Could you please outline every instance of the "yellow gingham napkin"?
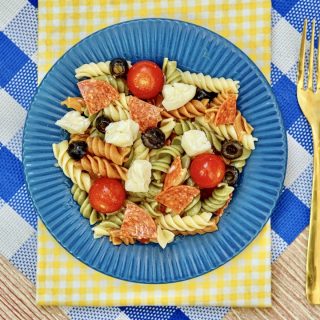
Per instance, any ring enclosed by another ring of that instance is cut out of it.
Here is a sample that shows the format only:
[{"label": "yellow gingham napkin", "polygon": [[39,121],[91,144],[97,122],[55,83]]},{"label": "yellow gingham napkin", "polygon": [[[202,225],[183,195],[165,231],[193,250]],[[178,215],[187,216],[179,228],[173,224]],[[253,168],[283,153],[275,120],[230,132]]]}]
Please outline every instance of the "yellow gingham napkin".
[{"label": "yellow gingham napkin", "polygon": [[[38,235],[37,303],[48,305],[86,305],[97,306],[152,305],[209,305],[232,306],[259,306],[264,307],[271,306],[270,223],[267,224],[259,235],[243,252],[226,264],[214,271],[191,280],[170,284],[156,285],[137,284],[112,278],[95,271],[74,258],[55,241],[39,220]],[[168,17],[192,22],[209,28],[221,34],[239,46],[254,60],[268,78],[270,71],[270,18],[271,4],[269,0],[210,0],[166,1],[162,0],[150,1],[95,1],[76,0],[70,1],[52,0],[39,2],[39,80],[43,77],[53,63],[71,46],[87,35],[99,29],[117,22],[144,17]]]}]

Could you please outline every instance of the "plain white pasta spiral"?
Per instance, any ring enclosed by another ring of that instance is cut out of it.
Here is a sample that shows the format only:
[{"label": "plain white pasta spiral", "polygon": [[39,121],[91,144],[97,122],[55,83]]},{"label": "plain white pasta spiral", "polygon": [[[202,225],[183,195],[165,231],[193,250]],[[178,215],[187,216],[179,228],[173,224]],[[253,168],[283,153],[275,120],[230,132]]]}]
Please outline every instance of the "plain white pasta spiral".
[{"label": "plain white pasta spiral", "polygon": [[197,86],[199,88],[209,92],[214,92],[218,93],[224,91],[231,91],[234,93],[238,93],[239,85],[239,81],[238,81],[231,79],[227,79],[222,77],[220,78],[213,78],[207,75],[205,75],[201,73],[191,73],[188,71],[186,71],[181,73],[182,80],[181,80],[183,83],[190,84]]},{"label": "plain white pasta spiral", "polygon": [[116,121],[126,120],[130,118],[130,114],[129,109],[127,102],[127,98],[124,93],[121,93],[120,96],[119,100],[115,101],[107,107],[103,109],[103,114],[108,118],[113,121],[118,122]]},{"label": "plain white pasta spiral", "polygon": [[[107,62],[103,62],[93,63],[93,62],[86,64],[81,65],[81,66],[76,69],[75,70],[75,76],[78,80],[85,77],[89,77],[90,78],[105,75],[111,75],[110,66],[110,61],[105,61]],[[127,61],[130,69],[131,65],[130,61]]]},{"label": "plain white pasta spiral", "polygon": [[241,141],[243,145],[246,149],[253,150],[255,149],[255,142],[259,140],[258,139],[254,137],[250,134],[244,134],[242,138],[242,141]]},{"label": "plain white pasta spiral", "polygon": [[157,241],[162,248],[164,249],[167,245],[167,244],[171,243],[174,240],[175,234],[168,230],[162,230],[162,229],[158,224],[157,231]]},{"label": "plain white pasta spiral", "polygon": [[165,138],[168,139],[172,132],[175,127],[176,123],[174,119],[172,118],[166,118],[168,119],[163,119],[160,123],[160,130],[165,134]]},{"label": "plain white pasta spiral", "polygon": [[170,214],[164,215],[157,219],[158,223],[162,226],[163,229],[174,231],[174,230],[183,231],[193,231],[195,230],[204,228],[212,223],[210,220],[212,216],[212,214],[208,212],[204,212],[200,214],[193,216],[188,216],[182,217],[178,215],[172,215]]},{"label": "plain white pasta spiral", "polygon": [[58,164],[63,171],[66,176],[71,179],[73,183],[77,184],[80,189],[84,190],[88,193],[92,184],[92,182],[89,174],[83,171],[79,168],[74,166],[75,160],[72,159],[67,152],[68,146],[68,141],[64,140],[58,144],[52,144],[54,155],[58,162]]}]

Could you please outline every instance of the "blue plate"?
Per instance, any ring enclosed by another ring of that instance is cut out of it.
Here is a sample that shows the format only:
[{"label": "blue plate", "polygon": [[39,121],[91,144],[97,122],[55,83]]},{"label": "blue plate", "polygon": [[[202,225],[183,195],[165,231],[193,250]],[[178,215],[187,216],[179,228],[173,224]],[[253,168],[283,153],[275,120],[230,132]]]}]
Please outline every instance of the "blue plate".
[{"label": "blue plate", "polygon": [[[287,150],[285,133],[279,109],[268,82],[252,61],[238,48],[222,37],[204,28],[180,21],[163,19],[145,19],[121,23],[101,30],[84,39],[62,56],[48,73],[40,85],[29,112],[24,133],[24,163],[27,182],[32,198],[42,220],[50,232],[62,246],[77,258],[89,266],[103,273],[120,279],[144,283],[167,283],[189,279],[203,274],[219,267],[241,252],[258,234],[269,218],[281,191],[286,167]],[[178,61],[179,67],[184,70],[240,80],[239,109],[255,129],[254,135],[260,139],[256,148],[248,162],[232,201],[220,223],[218,232],[202,235],[179,237],[163,251],[157,244],[126,246],[113,246],[106,237],[95,241],[88,221],[81,216],[78,205],[74,202],[70,193],[70,183],[60,169],[56,167],[51,145],[65,138],[61,129],[54,124],[56,120],[62,117],[68,110],[59,103],[67,97],[79,95],[74,74],[74,69],[85,63],[92,62],[105,61],[119,56],[135,62],[144,59],[153,60],[160,64],[164,56]]]}]

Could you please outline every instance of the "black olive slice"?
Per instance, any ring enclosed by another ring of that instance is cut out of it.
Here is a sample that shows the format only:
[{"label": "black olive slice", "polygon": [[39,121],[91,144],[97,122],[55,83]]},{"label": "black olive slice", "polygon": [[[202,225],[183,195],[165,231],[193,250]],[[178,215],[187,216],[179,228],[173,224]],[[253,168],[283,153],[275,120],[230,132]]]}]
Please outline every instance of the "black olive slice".
[{"label": "black olive slice", "polygon": [[239,142],[235,141],[226,141],[222,144],[222,148],[221,152],[224,157],[231,160],[239,158],[243,153],[243,148],[241,144]]},{"label": "black olive slice", "polygon": [[74,141],[69,144],[67,151],[70,157],[75,160],[79,160],[86,155],[87,150],[88,146],[86,142],[84,141]]},{"label": "black olive slice", "polygon": [[151,128],[147,129],[143,134],[142,132],[141,138],[143,143],[147,148],[154,149],[159,149],[163,147],[165,143],[165,135],[159,128],[153,127],[155,128]]}]

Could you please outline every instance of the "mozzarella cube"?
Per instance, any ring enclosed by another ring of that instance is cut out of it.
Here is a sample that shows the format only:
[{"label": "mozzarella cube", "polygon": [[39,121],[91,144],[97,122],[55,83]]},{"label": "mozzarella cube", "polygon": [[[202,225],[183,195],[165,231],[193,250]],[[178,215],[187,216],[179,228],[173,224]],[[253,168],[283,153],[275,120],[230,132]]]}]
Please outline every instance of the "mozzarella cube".
[{"label": "mozzarella cube", "polygon": [[127,175],[127,179],[125,183],[125,189],[126,191],[137,192],[148,192],[149,188],[149,185],[151,181],[151,172],[152,166],[150,162],[146,160],[134,160],[128,171]]},{"label": "mozzarella cube", "polygon": [[208,152],[212,152],[211,148],[211,144],[207,138],[204,132],[200,130],[191,130],[184,133],[181,140],[181,145],[183,149],[184,149],[188,156],[192,157],[200,154]]},{"label": "mozzarella cube", "polygon": [[133,144],[136,139],[138,135],[139,129],[139,125],[134,121],[130,119],[126,120],[124,120],[116,122],[110,123],[106,128],[105,136],[105,140],[106,142],[114,145],[120,147],[127,147],[133,145]]},{"label": "mozzarella cube", "polygon": [[71,111],[67,113],[61,118],[62,119],[56,121],[55,124],[60,127],[72,134],[83,134],[87,130],[90,125],[90,121],[88,118],[81,116],[80,112],[76,111]]},{"label": "mozzarella cube", "polygon": [[170,111],[175,110],[186,104],[188,102],[193,99],[196,93],[196,87],[193,85],[186,84],[182,83],[176,83],[172,84],[168,84],[164,85],[162,92],[164,99],[162,102],[162,104],[167,111]]}]

